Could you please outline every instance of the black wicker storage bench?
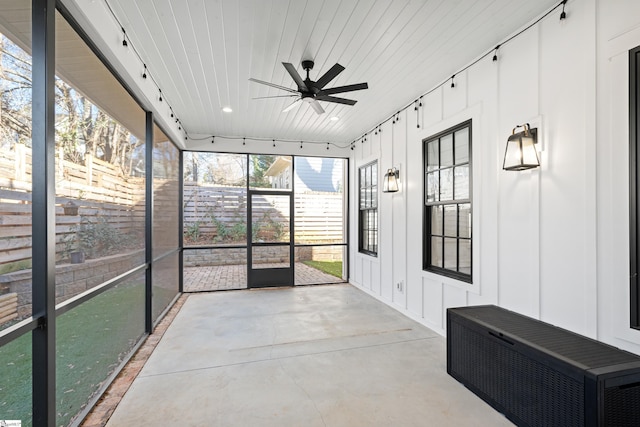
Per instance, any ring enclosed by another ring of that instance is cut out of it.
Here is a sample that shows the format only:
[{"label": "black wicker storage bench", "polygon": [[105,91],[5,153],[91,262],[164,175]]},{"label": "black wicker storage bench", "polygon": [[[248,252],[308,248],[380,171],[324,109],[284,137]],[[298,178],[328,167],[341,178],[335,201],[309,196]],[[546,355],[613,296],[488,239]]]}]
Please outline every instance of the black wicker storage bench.
[{"label": "black wicker storage bench", "polygon": [[521,426],[640,426],[640,356],[616,348],[534,319],[494,306],[476,306],[447,309],[447,372],[513,422]]}]

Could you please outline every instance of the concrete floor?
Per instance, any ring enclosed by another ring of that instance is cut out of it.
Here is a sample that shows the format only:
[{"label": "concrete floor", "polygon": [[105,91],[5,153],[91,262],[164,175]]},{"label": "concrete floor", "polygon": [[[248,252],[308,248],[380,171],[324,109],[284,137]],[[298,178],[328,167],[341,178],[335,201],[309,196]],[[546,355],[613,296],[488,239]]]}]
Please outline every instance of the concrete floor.
[{"label": "concrete floor", "polygon": [[446,374],[446,343],[444,338],[404,316],[350,285],[330,285],[264,290],[244,290],[190,295],[109,421],[107,427],[168,425],[195,426],[509,426],[510,422]]}]

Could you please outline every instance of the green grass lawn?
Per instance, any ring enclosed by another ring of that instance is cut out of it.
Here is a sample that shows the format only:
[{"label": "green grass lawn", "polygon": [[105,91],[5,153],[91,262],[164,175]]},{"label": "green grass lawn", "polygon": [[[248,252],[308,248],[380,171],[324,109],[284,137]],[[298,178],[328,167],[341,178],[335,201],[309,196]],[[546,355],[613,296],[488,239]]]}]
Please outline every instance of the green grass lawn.
[{"label": "green grass lawn", "polygon": [[[136,343],[144,332],[144,284],[122,285],[101,294],[57,318],[56,337],[56,389],[57,425],[66,426],[75,415],[79,412]],[[0,348],[0,419],[21,419],[24,426],[31,426],[31,335],[27,334]]]},{"label": "green grass lawn", "polygon": [[303,261],[303,263],[311,267],[319,270],[323,272],[334,276],[342,279],[342,261],[309,261]]}]

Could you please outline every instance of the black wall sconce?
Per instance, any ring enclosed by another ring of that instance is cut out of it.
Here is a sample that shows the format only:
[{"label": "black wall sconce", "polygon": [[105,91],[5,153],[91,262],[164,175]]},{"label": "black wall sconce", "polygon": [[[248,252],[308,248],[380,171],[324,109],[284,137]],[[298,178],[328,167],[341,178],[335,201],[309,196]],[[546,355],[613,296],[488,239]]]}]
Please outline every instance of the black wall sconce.
[{"label": "black wall sconce", "polygon": [[[516,126],[513,130],[507,142],[503,164],[503,169],[509,171],[521,171],[536,168],[540,166],[539,158],[535,146],[537,142],[537,128],[531,129],[529,123]],[[516,133],[517,128],[524,128],[521,132]]]},{"label": "black wall sconce", "polygon": [[388,169],[384,176],[383,183],[383,192],[388,193],[399,192],[399,170],[394,167],[390,168],[392,169]]}]

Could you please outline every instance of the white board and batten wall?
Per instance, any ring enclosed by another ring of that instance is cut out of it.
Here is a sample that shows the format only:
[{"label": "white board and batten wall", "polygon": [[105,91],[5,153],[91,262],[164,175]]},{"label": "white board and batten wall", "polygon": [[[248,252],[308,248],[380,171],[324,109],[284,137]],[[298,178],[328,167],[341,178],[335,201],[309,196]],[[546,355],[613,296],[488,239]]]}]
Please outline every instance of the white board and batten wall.
[{"label": "white board and batten wall", "polygon": [[[357,142],[350,161],[351,223],[350,282],[403,313],[442,334],[446,334],[446,308],[457,306],[495,304],[622,348],[640,355],[640,331],[629,328],[629,304],[628,50],[640,45],[640,3],[636,0],[568,0],[566,21],[559,21],[559,10],[499,49],[496,63],[489,56],[457,75],[454,89],[448,83],[422,98],[422,106],[417,115],[412,106],[400,113],[399,123],[385,122],[379,134],[369,133],[365,143]],[[473,197],[473,284],[465,283],[422,270],[423,175],[422,140],[467,120],[472,119]],[[358,167],[374,160],[378,160],[380,190],[384,171],[393,166],[400,168],[401,192],[391,194],[379,192],[379,248],[377,257],[358,253]],[[501,169],[506,141],[513,127],[526,121],[539,128],[540,169],[511,173]],[[390,115],[402,106],[389,106]]]}]

